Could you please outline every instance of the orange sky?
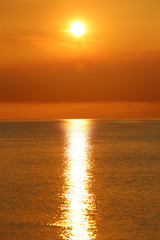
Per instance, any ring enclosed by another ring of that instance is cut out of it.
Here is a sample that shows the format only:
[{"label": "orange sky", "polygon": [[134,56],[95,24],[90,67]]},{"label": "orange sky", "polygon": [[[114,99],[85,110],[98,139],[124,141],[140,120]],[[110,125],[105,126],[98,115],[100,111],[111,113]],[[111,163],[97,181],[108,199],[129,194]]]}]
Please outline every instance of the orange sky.
[{"label": "orange sky", "polygon": [[[0,2],[0,108],[0,119],[27,118],[86,118],[115,118],[160,117],[160,19],[160,0],[129,0],[97,0],[91,1],[61,0],[57,1],[51,0],[6,0]],[[78,20],[85,24],[87,32],[79,38],[66,31],[73,22]],[[33,111],[33,109],[37,109],[37,114]]]}]

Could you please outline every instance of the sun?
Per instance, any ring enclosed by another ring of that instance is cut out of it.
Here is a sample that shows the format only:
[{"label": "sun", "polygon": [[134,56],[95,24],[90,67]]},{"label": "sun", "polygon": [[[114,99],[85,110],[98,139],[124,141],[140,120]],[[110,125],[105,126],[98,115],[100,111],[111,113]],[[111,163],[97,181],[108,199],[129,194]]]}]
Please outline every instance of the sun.
[{"label": "sun", "polygon": [[85,27],[83,23],[81,22],[74,22],[71,26],[70,31],[71,31],[73,35],[78,36],[80,36],[86,32],[85,29]]}]

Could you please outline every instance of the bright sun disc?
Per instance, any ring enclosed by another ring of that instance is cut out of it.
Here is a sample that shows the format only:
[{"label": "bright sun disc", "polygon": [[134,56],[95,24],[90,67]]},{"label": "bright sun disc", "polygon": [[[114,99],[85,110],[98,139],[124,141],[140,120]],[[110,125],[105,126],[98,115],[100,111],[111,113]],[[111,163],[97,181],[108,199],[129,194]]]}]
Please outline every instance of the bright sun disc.
[{"label": "bright sun disc", "polygon": [[74,22],[71,26],[70,32],[71,31],[73,35],[78,36],[79,36],[85,33],[85,27],[83,23],[79,22]]}]

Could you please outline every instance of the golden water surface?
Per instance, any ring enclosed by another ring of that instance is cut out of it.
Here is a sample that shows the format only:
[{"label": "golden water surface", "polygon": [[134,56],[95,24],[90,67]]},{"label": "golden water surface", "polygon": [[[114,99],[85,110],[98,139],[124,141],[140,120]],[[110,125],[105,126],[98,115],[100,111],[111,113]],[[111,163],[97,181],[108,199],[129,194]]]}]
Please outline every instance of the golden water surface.
[{"label": "golden water surface", "polygon": [[66,150],[65,182],[64,195],[65,202],[62,208],[63,215],[62,218],[63,225],[64,227],[61,236],[65,239],[80,240],[84,240],[95,239],[95,232],[95,222],[91,219],[90,214],[95,208],[94,203],[94,198],[90,191],[90,182],[92,178],[91,174],[89,174],[90,167],[89,151],[90,153],[89,140],[89,129],[88,120],[68,120],[67,134],[67,138],[68,144]]},{"label": "golden water surface", "polygon": [[55,120],[53,121],[0,121],[0,216],[0,239],[5,240],[121,240],[159,240],[160,212],[160,183],[160,120]]}]

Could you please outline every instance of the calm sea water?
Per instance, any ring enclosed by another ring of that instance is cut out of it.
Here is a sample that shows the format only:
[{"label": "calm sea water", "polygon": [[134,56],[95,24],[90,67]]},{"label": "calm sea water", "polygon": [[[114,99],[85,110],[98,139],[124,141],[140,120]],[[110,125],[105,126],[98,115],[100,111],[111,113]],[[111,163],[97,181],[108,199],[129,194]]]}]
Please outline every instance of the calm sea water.
[{"label": "calm sea water", "polygon": [[0,121],[0,232],[0,239],[5,240],[91,240],[160,240],[160,120],[132,120],[128,121],[82,120],[57,120],[55,121]]}]

